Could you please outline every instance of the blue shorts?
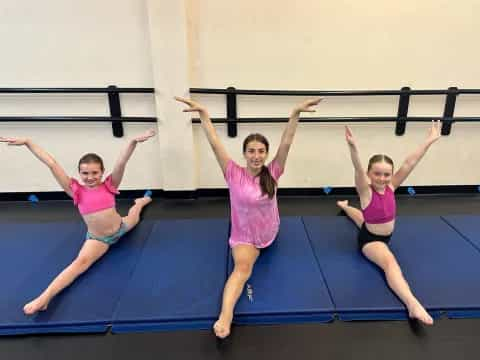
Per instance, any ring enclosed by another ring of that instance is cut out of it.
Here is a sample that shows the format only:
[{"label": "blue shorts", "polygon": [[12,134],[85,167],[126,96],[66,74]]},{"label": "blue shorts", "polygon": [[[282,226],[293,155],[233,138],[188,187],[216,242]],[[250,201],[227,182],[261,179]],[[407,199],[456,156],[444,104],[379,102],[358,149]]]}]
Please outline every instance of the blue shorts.
[{"label": "blue shorts", "polygon": [[116,243],[120,238],[122,236],[126,233],[128,229],[126,223],[122,222],[120,227],[114,234],[102,237],[96,236],[92,234],[87,231],[86,236],[86,240],[91,239],[100,241],[108,245],[112,245]]}]

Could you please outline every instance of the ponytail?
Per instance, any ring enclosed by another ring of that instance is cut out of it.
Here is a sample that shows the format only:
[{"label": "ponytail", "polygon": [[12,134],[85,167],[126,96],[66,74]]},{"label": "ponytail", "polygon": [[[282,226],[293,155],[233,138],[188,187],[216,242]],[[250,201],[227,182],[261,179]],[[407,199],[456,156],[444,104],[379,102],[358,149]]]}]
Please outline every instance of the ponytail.
[{"label": "ponytail", "polygon": [[269,199],[272,199],[275,194],[277,183],[266,166],[262,166],[262,169],[259,175],[260,179],[260,183],[262,194],[263,195],[268,195]]}]

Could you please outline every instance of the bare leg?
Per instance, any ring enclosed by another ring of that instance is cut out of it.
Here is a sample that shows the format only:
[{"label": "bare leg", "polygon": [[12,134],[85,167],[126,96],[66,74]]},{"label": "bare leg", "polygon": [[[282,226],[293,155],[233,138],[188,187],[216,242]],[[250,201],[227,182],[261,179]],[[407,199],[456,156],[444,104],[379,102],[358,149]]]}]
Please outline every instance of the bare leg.
[{"label": "bare leg", "polygon": [[393,254],[385,243],[377,241],[375,242],[367,243],[362,250],[363,254],[371,261],[383,269],[388,284],[395,294],[400,298],[407,308],[409,313],[410,318],[415,318],[421,321],[425,324],[429,325],[433,325],[433,320],[428,313],[412,293],[408,284],[403,276],[400,268]]},{"label": "bare leg", "polygon": [[122,221],[127,225],[128,231],[129,231],[137,225],[140,219],[140,215],[144,207],[152,201],[153,200],[149,197],[141,197],[143,198],[139,198],[135,199],[135,205],[132,206],[129,210],[128,215],[122,218]]},{"label": "bare leg", "polygon": [[35,299],[24,306],[23,310],[26,315],[32,315],[39,311],[46,310],[51,299],[68,286],[80,275],[84,272],[94,263],[106,253],[110,246],[100,241],[90,239],[85,241],[76,259],[68,266],[56,277],[42,294]]},{"label": "bare leg", "polygon": [[230,330],[234,308],[240,296],[246,282],[251,275],[254,264],[256,261],[260,252],[258,249],[251,245],[244,244],[240,244],[232,248],[232,252],[234,261],[234,269],[225,285],[223,295],[222,309],[218,319],[213,326],[214,331],[217,337],[224,338],[230,334]]},{"label": "bare leg", "polygon": [[357,227],[361,228],[363,223],[364,223],[364,220],[362,212],[358,209],[354,207],[350,206],[348,200],[343,200],[345,201],[337,201],[337,206],[338,206],[343,210],[344,210],[348,217],[353,221],[354,221],[357,226]]}]

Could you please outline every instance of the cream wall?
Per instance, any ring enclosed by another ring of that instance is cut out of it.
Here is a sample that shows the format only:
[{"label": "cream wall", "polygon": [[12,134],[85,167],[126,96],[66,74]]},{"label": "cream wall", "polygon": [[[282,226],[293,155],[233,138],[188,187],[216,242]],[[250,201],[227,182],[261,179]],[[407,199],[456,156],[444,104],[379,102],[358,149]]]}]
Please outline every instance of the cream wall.
[{"label": "cream wall", "polygon": [[[222,88],[233,86],[240,89],[308,89],[334,90],[347,89],[399,89],[404,86],[420,89],[458,87],[478,89],[480,81],[479,67],[477,63],[480,53],[475,45],[480,30],[477,21],[480,3],[468,0],[456,2],[426,0],[421,2],[410,0],[399,2],[373,1],[313,1],[281,2],[272,0],[239,2],[214,0],[201,1],[189,0],[190,17],[189,28],[191,48],[191,82],[193,87]],[[300,124],[281,187],[351,186],[353,180],[349,156],[343,138],[343,124]],[[477,184],[480,180],[475,162],[479,155],[477,142],[480,125],[454,124],[451,136],[442,138],[429,152],[406,183],[419,185]],[[358,139],[363,161],[376,152],[391,154],[398,165],[409,152],[414,150],[426,135],[428,124],[408,123],[405,136],[394,136],[394,124],[351,124]],[[330,97],[319,107],[316,116],[347,116],[396,115],[398,97],[377,97],[368,99],[364,97]],[[303,98],[283,97],[242,97],[238,100],[239,116],[288,116],[291,107]],[[201,132],[197,127],[195,134],[199,164],[199,187],[222,187],[223,179]],[[241,139],[250,132],[262,132],[269,138],[275,151],[284,125],[259,125],[247,124],[240,127],[238,139],[227,139],[223,125],[217,126],[232,157],[241,162]],[[412,96],[409,115],[437,117],[443,113],[444,96]],[[456,116],[480,116],[480,96],[462,96],[457,99]],[[212,116],[226,116],[223,96],[195,96],[211,108]]]},{"label": "cream wall", "polygon": [[[156,95],[122,95],[122,110],[125,115],[158,116],[159,136],[139,147],[130,162],[122,189],[156,188],[175,190],[226,187],[220,170],[199,126],[190,124],[190,119],[172,99],[174,95],[187,95],[189,87],[234,87],[253,89],[399,89],[404,86],[420,89],[449,87],[480,88],[480,75],[476,61],[480,54],[476,46],[479,29],[477,22],[480,3],[468,0],[454,2],[426,0],[421,2],[410,0],[395,3],[382,1],[284,1],[158,0],[10,1],[4,0],[0,8],[0,39],[2,43],[0,62],[0,87],[72,87],[116,85],[138,87],[155,87]],[[353,180],[349,157],[343,138],[343,124],[300,124],[280,186],[287,187],[350,186]],[[125,125],[126,139],[113,138],[109,123],[0,123],[0,135],[31,136],[59,159],[68,172],[74,174],[77,160],[84,152],[95,151],[104,156],[107,168],[111,168],[116,156],[128,137],[149,128],[148,124]],[[420,185],[477,184],[478,134],[480,125],[454,124],[452,134],[435,144],[409,179],[408,184]],[[109,111],[105,95],[6,96],[0,94],[0,115],[106,115]],[[426,134],[428,124],[408,123],[405,136],[394,136],[394,124],[352,124],[364,161],[375,152],[389,153],[398,163],[420,143]],[[0,192],[60,190],[47,170],[24,149],[0,147],[2,170]],[[327,98],[314,116],[347,116],[396,115],[398,99],[394,97]],[[295,103],[303,99],[294,97],[256,97],[240,96],[238,100],[239,116],[287,116]],[[247,124],[239,127],[239,137],[228,139],[224,125],[216,126],[231,156],[241,162],[241,141],[249,132],[262,132],[270,139],[273,156],[285,124]],[[444,97],[413,96],[409,115],[438,116],[443,113]],[[480,115],[479,96],[461,96],[457,100],[456,115]],[[225,97],[197,95],[210,109],[212,116],[225,116]]]},{"label": "cream wall", "polygon": [[[0,5],[0,41],[2,45],[2,54],[0,58],[0,87],[105,87],[112,84],[122,87],[153,87],[153,81],[146,1],[132,0],[79,1],[67,0],[22,1],[3,0]],[[0,123],[0,136],[29,136],[55,156],[69,174],[76,175],[77,160],[86,152],[98,152],[104,159],[107,170],[111,170],[116,157],[128,138],[149,128],[152,124],[128,124],[124,127],[126,137],[119,139],[113,137],[110,123]],[[98,94],[92,95],[4,95],[0,96],[0,115],[90,115],[105,116],[109,114],[107,95]],[[45,166],[36,160],[26,149],[2,146],[0,152],[2,175],[0,182],[0,192],[43,191],[55,191],[60,189]],[[157,137],[137,148],[128,166],[121,189],[162,188],[162,171],[159,153],[159,142]],[[157,116],[152,94],[121,94],[122,114],[128,116]]]}]

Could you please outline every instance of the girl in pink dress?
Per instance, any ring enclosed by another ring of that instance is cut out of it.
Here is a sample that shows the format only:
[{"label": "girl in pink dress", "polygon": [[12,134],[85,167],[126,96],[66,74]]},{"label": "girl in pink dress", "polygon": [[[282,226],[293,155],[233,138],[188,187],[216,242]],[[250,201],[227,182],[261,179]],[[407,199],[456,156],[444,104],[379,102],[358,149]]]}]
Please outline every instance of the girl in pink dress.
[{"label": "girl in pink dress", "polygon": [[428,325],[433,324],[433,320],[413,294],[402,274],[401,270],[393,254],[389,249],[388,244],[395,225],[396,207],[394,192],[408,176],[432,144],[440,138],[439,122],[433,122],[425,141],[421,146],[408,156],[400,168],[394,173],[393,161],[386,155],[377,154],[370,158],[366,173],[361,163],[358,149],[351,130],[346,126],[345,135],[355,172],[355,186],[360,199],[361,210],[348,205],[348,201],[338,201],[337,205],[351,218],[360,229],[358,237],[359,247],[365,257],[381,268],[384,272],[388,285],[407,307],[410,317],[417,319]]},{"label": "girl in pink dress", "polygon": [[26,315],[32,315],[40,311],[46,310],[51,299],[71,283],[107,252],[111,245],[118,241],[120,237],[138,224],[141,211],[145,205],[152,201],[149,195],[135,200],[135,204],[130,209],[127,216],[121,217],[115,209],[115,197],[122,179],[126,165],[137,145],[155,135],[154,130],[149,130],[143,134],[132,139],[119,157],[111,174],[103,182],[104,168],[102,159],[97,155],[92,153],[84,155],[80,160],[78,166],[79,176],[83,184],[68,176],[64,170],[52,156],[31,140],[26,138],[8,138],[0,137],[0,142],[5,142],[9,145],[25,146],[42,162],[48,166],[56,180],[68,195],[73,198],[87,226],[86,239],[76,259],[60,273],[38,297],[25,305],[23,309]]},{"label": "girl in pink dress", "polygon": [[265,165],[269,152],[269,144],[266,138],[259,134],[251,134],[243,141],[243,155],[246,161],[246,167],[242,167],[235,163],[227,153],[212,124],[206,108],[194,101],[177,97],[176,100],[186,104],[190,107],[184,112],[199,112],[202,126],[224,175],[229,188],[231,209],[231,233],[229,241],[234,262],[234,268],[225,285],[223,295],[222,308],[218,319],[214,324],[213,329],[217,337],[224,338],[229,335],[235,305],[251,273],[261,249],[267,247],[274,241],[279,229],[279,218],[276,195],[277,183],[284,170],[288,153],[294,137],[299,117],[301,112],[313,112],[312,107],[318,104],[322,99],[308,100],[296,106],[293,110],[286,128],[283,133],[277,153],[269,164]]}]

